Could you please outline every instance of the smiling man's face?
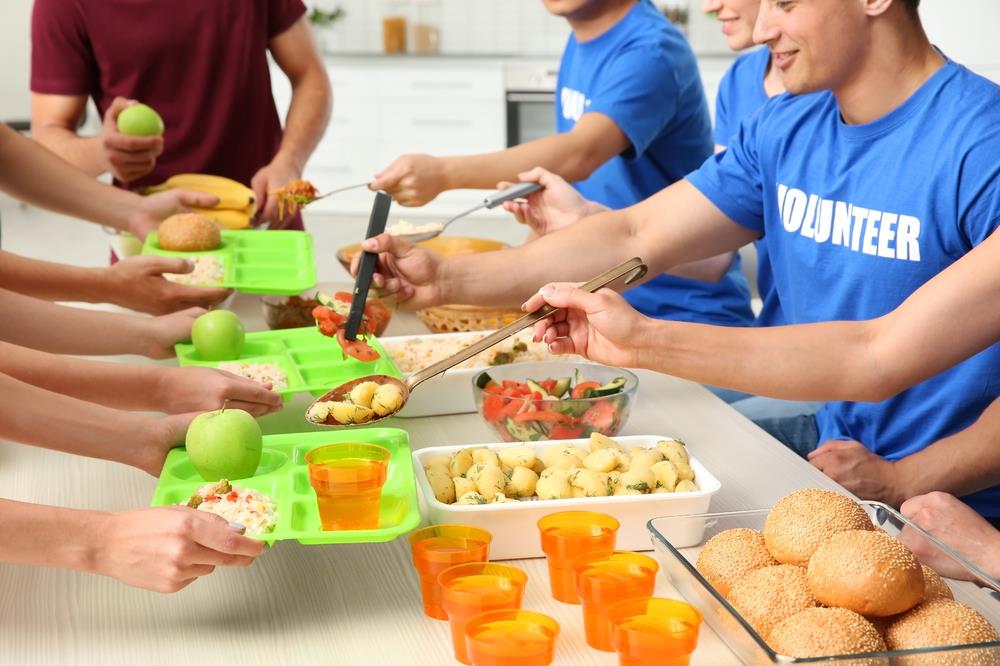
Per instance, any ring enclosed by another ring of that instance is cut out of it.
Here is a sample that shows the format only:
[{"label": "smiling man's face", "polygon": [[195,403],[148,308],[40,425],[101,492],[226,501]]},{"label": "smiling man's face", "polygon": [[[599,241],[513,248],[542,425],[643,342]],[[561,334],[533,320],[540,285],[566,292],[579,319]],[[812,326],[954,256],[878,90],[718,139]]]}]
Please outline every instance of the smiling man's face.
[{"label": "smiling man's face", "polygon": [[715,13],[717,19],[721,24],[722,31],[730,48],[735,51],[743,50],[753,45],[753,32],[761,0],[702,0],[702,11],[706,13]]},{"label": "smiling man's face", "polygon": [[791,93],[800,94],[825,89],[835,90],[855,75],[868,47],[869,26],[864,8],[864,0],[762,0],[753,35],[754,41],[765,45],[771,50],[773,66],[780,70],[785,87]]}]

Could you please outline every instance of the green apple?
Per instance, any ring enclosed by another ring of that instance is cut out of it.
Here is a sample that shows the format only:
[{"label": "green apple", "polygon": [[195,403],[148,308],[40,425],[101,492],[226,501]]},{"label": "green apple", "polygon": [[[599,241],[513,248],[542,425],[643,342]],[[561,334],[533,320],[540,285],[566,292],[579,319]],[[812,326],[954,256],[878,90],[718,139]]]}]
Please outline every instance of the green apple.
[{"label": "green apple", "polygon": [[262,449],[262,432],[254,417],[244,410],[223,408],[219,410],[200,414],[190,424],[186,435],[185,444],[190,460],[200,475],[207,481],[216,481],[222,478],[231,479],[247,478],[254,474],[260,461]]},{"label": "green apple", "polygon": [[164,133],[164,124],[162,119],[156,111],[147,105],[139,103],[127,107],[120,112],[117,118],[117,129],[123,134],[135,136],[158,136]]},{"label": "green apple", "polygon": [[192,326],[191,337],[195,349],[202,359],[214,361],[221,360],[233,360],[239,357],[243,350],[245,342],[245,329],[239,317],[229,310],[214,310],[198,317]]}]

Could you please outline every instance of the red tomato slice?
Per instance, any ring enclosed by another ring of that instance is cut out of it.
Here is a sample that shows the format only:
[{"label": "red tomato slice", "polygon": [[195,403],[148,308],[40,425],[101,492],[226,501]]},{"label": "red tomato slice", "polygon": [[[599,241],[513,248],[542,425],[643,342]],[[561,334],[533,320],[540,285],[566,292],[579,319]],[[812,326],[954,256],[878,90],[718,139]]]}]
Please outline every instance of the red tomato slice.
[{"label": "red tomato slice", "polygon": [[538,383],[547,393],[551,394],[556,386],[557,380],[553,379],[546,379],[539,382]]},{"label": "red tomato slice", "polygon": [[618,415],[618,411],[616,405],[610,400],[603,400],[592,405],[581,417],[581,422],[590,425],[596,430],[602,433],[607,433],[611,431],[616,422]]},{"label": "red tomato slice", "polygon": [[501,419],[504,406],[503,398],[495,395],[487,395],[483,402],[483,416],[487,421],[494,422]]},{"label": "red tomato slice", "polygon": [[553,411],[532,411],[516,414],[513,418],[514,421],[519,423],[531,421],[537,421],[561,423],[571,420],[567,415]]},{"label": "red tomato slice", "polygon": [[588,381],[580,383],[571,390],[571,397],[575,399],[585,398],[588,389],[592,390],[601,387],[600,383],[596,381]]},{"label": "red tomato slice", "polygon": [[344,353],[362,362],[372,362],[380,358],[380,354],[373,348],[361,339],[353,341],[347,340],[343,329],[338,329],[336,335],[338,341]]},{"label": "red tomato slice", "polygon": [[581,437],[584,430],[583,426],[573,425],[556,424],[549,430],[549,437],[552,439],[575,439]]},{"label": "red tomato slice", "polygon": [[334,295],[334,299],[338,301],[347,303],[351,303],[353,299],[351,294],[347,292],[336,292]]}]

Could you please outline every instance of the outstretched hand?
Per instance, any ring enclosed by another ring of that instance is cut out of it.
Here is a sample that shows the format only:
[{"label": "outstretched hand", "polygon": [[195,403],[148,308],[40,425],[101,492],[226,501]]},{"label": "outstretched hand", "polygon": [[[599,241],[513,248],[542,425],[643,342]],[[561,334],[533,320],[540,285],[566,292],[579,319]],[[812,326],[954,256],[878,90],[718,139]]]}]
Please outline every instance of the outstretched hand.
[{"label": "outstretched hand", "polygon": [[[373,275],[373,282],[383,296],[394,296],[396,301],[406,308],[417,309],[442,304],[441,273],[441,259],[437,254],[403,239],[384,233],[362,242],[362,250],[379,254],[378,264]],[[353,256],[351,267],[351,274],[356,276],[359,269],[362,251]]]},{"label": "outstretched hand", "polygon": [[551,283],[544,286],[523,305],[522,309],[531,313],[547,303],[561,310],[536,324],[533,340],[547,343],[551,352],[558,354],[578,354],[592,360],[618,367],[640,367],[639,344],[645,338],[644,329],[650,320],[632,308],[619,293],[605,288],[593,293],[587,292],[570,283]]},{"label": "outstretched hand", "polygon": [[167,314],[191,307],[211,308],[221,302],[232,292],[228,289],[194,286],[175,283],[164,278],[162,274],[177,274],[190,273],[194,264],[182,258],[151,255],[131,257],[120,261],[106,269],[110,278],[107,300],[115,304],[141,312],[157,315]]},{"label": "outstretched hand", "polygon": [[[537,182],[544,186],[542,190],[529,194],[523,202],[517,200],[504,202],[503,206],[506,211],[514,215],[519,223],[526,224],[539,236],[551,233],[576,222],[585,217],[608,209],[598,204],[584,199],[569,183],[559,176],[541,167],[537,167],[529,171],[517,174],[521,182]],[[505,189],[515,184],[504,181],[497,184],[497,189]]]}]

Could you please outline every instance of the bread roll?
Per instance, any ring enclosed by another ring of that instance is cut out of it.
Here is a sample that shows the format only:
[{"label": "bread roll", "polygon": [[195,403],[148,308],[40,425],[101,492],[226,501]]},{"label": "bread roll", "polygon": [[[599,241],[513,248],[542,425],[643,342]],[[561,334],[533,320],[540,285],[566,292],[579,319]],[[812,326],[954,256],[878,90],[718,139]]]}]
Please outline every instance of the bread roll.
[{"label": "bread roll", "polygon": [[805,609],[818,606],[818,602],[809,590],[804,568],[792,565],[776,565],[757,569],[736,582],[730,589],[728,599],[735,609],[750,623],[760,636],[766,640],[775,626],[785,619]]},{"label": "bread roll", "polygon": [[[886,641],[889,648],[895,650],[996,641],[1000,641],[1000,635],[990,622],[972,608],[950,599],[939,598],[922,603],[898,618],[886,629]],[[897,663],[901,666],[995,666],[997,662],[997,652],[975,651],[961,651],[922,655],[911,655],[898,658]]]},{"label": "bread roll", "polygon": [[766,549],[762,534],[758,531],[745,528],[737,528],[724,531],[711,538],[703,547],[696,561],[696,568],[717,591],[724,596],[728,596],[732,585],[752,571],[768,566],[778,564]]},{"label": "bread roll", "polygon": [[[886,650],[885,643],[872,624],[855,612],[840,608],[826,608],[818,607],[804,610],[777,624],[772,631],[769,643],[773,649],[781,654],[794,657],[814,657],[874,652]],[[886,666],[887,659],[861,659],[848,662],[852,666]],[[844,662],[837,661],[838,666]]]},{"label": "bread roll", "polygon": [[923,574],[919,563],[909,549],[899,541],[880,531],[849,530],[836,533],[819,546],[809,561],[807,575],[810,590],[822,604],[849,609],[864,615],[883,617],[907,611],[921,601],[924,593]]},{"label": "bread roll", "polygon": [[925,564],[921,564],[924,580],[924,593],[922,599],[924,601],[940,598],[949,599],[954,599],[953,593],[948,585],[936,571]]},{"label": "bread roll", "polygon": [[767,547],[771,554],[778,562],[805,566],[818,545],[837,531],[874,529],[871,521],[863,509],[851,499],[838,493],[816,489],[804,489],[787,495],[777,502],[767,516],[763,532]]},{"label": "bread roll", "polygon": [[170,216],[161,223],[157,231],[157,241],[160,248],[166,250],[188,252],[215,250],[221,245],[221,237],[219,227],[207,217],[197,213],[181,213]]}]

